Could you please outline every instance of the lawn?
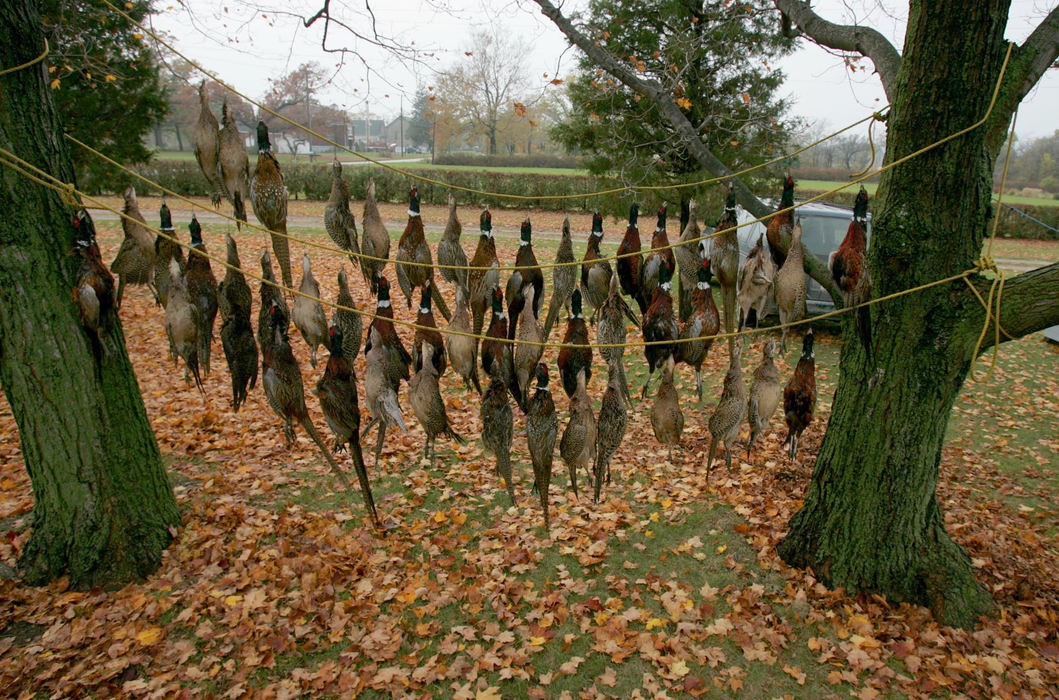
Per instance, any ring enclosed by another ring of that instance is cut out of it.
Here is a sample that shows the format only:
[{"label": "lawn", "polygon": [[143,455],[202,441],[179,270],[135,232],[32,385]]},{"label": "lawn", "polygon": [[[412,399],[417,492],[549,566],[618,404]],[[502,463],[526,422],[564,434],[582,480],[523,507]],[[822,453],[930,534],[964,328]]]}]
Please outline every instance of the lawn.
[{"label": "lawn", "polygon": [[[677,384],[686,421],[683,444],[670,461],[650,430],[650,400],[636,403],[601,504],[569,493],[566,467],[556,458],[551,493],[552,529],[543,530],[518,409],[513,449],[517,503],[512,506],[495,475],[493,458],[480,445],[479,397],[449,372],[440,380],[449,416],[468,445],[439,441],[436,467],[419,460],[424,438],[402,391],[401,402],[410,433],[388,435],[381,460],[366,456],[380,513],[397,527],[382,537],[371,534],[358,496],[343,493],[304,433],[289,448],[259,386],[238,415],[229,408],[230,387],[219,346],[203,398],[166,357],[162,315],[144,288],[134,288],[121,312],[129,353],[183,513],[183,523],[155,576],[117,591],[70,592],[61,580],[40,590],[0,580],[0,687],[10,696],[260,695],[517,697],[711,695],[826,697],[894,695],[1041,696],[1059,685],[1057,640],[1059,457],[1059,353],[1038,335],[1003,345],[994,375],[983,383],[968,382],[955,405],[941,462],[940,498],[950,532],[970,553],[979,578],[997,597],[999,614],[973,633],[938,627],[924,609],[826,590],[808,573],[787,568],[774,553],[788,520],[800,504],[830,410],[841,340],[823,329],[816,350],[821,403],[797,461],[786,460],[779,416],[749,459],[742,453],[705,480],[706,427],[728,361],[726,346],[712,349],[705,366],[705,401],[695,402],[693,373],[681,368]],[[0,562],[13,566],[28,537],[32,496],[9,407],[0,405]],[[334,299],[340,256],[294,244],[293,257],[308,249],[325,299]],[[323,212],[321,203],[291,203],[295,235],[330,241],[313,220]],[[514,260],[517,224],[527,212],[496,211],[502,264]],[[533,212],[540,260],[551,260],[559,215]],[[256,273],[264,236],[236,233],[243,262]],[[630,348],[624,356],[635,398],[646,376],[641,350]],[[111,260],[121,239],[117,223],[99,221],[104,258]],[[318,376],[297,333],[292,340],[307,387]],[[206,245],[220,254],[228,224],[205,224]],[[465,249],[474,252],[476,212],[462,210]],[[423,207],[432,241],[445,221],[443,207]],[[607,377],[598,355],[588,391],[598,401]],[[374,308],[359,274],[352,274],[353,294],[360,308]],[[588,216],[575,220],[575,253],[582,254]],[[778,364],[785,379],[798,358],[795,341]],[[608,221],[604,251],[614,251],[622,225]],[[414,317],[394,284],[394,314],[409,321]],[[396,242],[402,206],[383,209]],[[743,353],[747,373],[761,357],[757,343]],[[326,428],[315,399],[307,400],[314,424]],[[567,400],[556,388],[556,405],[565,424]],[[144,212],[151,221],[158,200],[143,198]],[[174,209],[179,232],[187,220],[183,205]],[[363,380],[363,355],[355,363]]]},{"label": "lawn", "polygon": [[[857,184],[848,184],[842,181],[810,180],[799,180],[797,184],[799,190],[814,193],[829,191],[841,188],[842,192],[856,193],[861,185]],[[1050,207],[1059,206],[1059,199],[1052,197],[1035,197],[1011,194],[1004,194],[1003,202],[1013,205],[1028,205]],[[870,195],[874,197],[878,184],[873,182],[867,182],[862,184]]]}]

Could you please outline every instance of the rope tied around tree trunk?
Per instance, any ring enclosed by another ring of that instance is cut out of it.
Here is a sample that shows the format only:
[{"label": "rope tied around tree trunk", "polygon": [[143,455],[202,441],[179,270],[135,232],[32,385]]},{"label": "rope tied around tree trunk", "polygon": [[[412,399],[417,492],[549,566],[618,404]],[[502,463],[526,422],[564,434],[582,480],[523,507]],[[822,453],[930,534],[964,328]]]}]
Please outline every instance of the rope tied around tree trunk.
[{"label": "rope tied around tree trunk", "polygon": [[4,76],[10,74],[29,68],[43,61],[50,54],[50,46],[46,37],[44,40],[44,48],[42,53],[33,59],[17,66],[0,70],[0,76]]},{"label": "rope tied around tree trunk", "polygon": [[[1001,332],[1009,339],[1014,339],[1001,325],[1001,310],[1002,296],[1006,277],[1003,271],[999,269],[991,254],[999,223],[999,211],[994,216],[993,226],[988,239],[985,253],[975,262],[975,273],[980,274],[991,272],[993,276],[987,298],[984,298],[967,277],[963,279],[982,305],[985,312],[985,318],[971,358],[970,376],[973,381],[986,381],[992,377],[998,357]],[[979,380],[974,373],[974,366],[991,323],[994,327],[993,351],[986,374]],[[997,202],[1002,204],[1011,157],[1018,111],[1016,107],[1012,117],[1006,149],[1005,159]]]}]

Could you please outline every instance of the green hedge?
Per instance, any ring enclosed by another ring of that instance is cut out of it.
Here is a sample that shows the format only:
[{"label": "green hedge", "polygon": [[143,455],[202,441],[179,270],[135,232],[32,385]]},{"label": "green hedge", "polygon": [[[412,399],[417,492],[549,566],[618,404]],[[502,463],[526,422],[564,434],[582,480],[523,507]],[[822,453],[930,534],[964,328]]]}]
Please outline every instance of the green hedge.
[{"label": "green hedge", "polygon": [[470,153],[441,153],[435,159],[435,164],[443,166],[448,165],[485,167],[558,168],[580,169],[585,166],[580,158],[568,155],[543,153],[510,155],[485,155]]},{"label": "green hedge", "polygon": [[[489,205],[498,208],[532,208],[549,210],[590,211],[598,209],[608,216],[625,217],[634,194],[623,191],[595,198],[579,197],[562,200],[539,199],[540,195],[585,194],[621,186],[616,180],[586,175],[566,175],[416,168],[415,173],[422,177],[477,190],[529,196],[528,200],[499,199],[457,192],[457,199],[465,206]],[[354,198],[362,198],[369,178],[375,178],[377,200],[400,203],[407,201],[408,190],[414,181],[406,176],[377,166],[345,166],[344,173]],[[157,160],[139,169],[139,173],[184,196],[208,196],[206,183],[194,161]],[[326,200],[330,193],[331,181],[330,161],[321,159],[317,162],[285,165],[283,169],[285,180],[293,198]],[[1058,234],[1002,206],[998,235],[1007,238],[1059,240]],[[699,200],[699,217],[711,225],[719,217],[723,196],[722,187],[712,186],[691,194]],[[653,220],[653,211],[659,200],[679,201],[680,191],[650,192],[635,198],[642,203],[642,218]],[[1059,228],[1059,207],[1017,205],[1019,209],[1055,228]],[[444,205],[451,188],[419,181],[421,202]],[[845,192],[829,196],[828,201],[852,207],[854,193]],[[679,207],[670,206],[670,221],[675,222],[679,216]]]}]

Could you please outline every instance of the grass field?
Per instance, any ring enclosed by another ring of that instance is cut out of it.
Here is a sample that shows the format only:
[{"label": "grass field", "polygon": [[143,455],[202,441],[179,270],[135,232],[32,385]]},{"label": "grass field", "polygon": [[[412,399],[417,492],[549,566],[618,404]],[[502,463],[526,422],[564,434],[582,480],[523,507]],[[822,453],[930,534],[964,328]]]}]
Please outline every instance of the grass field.
[{"label": "grass field", "polygon": [[[844,182],[819,180],[798,180],[799,189],[811,192],[820,192],[829,191],[841,188],[842,192],[856,193],[861,184],[848,185]],[[1028,205],[1050,207],[1059,206],[1059,200],[1051,197],[1031,197],[1019,195],[1005,194],[1003,201],[1012,205]],[[868,182],[863,184],[869,195],[874,196],[877,188],[877,183]]]}]

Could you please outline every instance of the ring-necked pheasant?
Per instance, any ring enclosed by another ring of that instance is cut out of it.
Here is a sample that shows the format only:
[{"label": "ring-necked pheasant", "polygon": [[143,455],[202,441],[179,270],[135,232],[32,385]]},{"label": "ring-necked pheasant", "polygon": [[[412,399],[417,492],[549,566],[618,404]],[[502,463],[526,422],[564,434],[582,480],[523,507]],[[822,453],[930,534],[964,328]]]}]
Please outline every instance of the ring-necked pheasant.
[{"label": "ring-necked pheasant", "polygon": [[604,234],[602,214],[595,212],[592,218],[592,228],[582,261],[580,285],[583,298],[593,309],[592,321],[595,322],[597,312],[604,302],[609,292],[611,278],[613,271],[609,262],[601,259],[600,246]]},{"label": "ring-necked pheasant", "polygon": [[342,176],[342,165],[336,158],[333,162],[332,169],[332,186],[329,198],[325,208],[324,218],[325,228],[334,243],[341,249],[350,253],[349,257],[352,264],[356,267],[360,262],[360,250],[359,237],[354,216],[351,212],[349,206],[349,189],[348,184]]},{"label": "ring-necked pheasant", "polygon": [[317,365],[317,351],[319,347],[328,347],[330,343],[327,319],[320,301],[320,288],[313,275],[309,256],[304,252],[302,264],[302,278],[298,288],[300,294],[296,295],[293,303],[291,319],[310,349],[310,364],[314,369]]},{"label": "ring-necked pheasant", "polygon": [[668,459],[672,462],[673,454],[673,448],[679,446],[684,426],[684,417],[679,404],[679,398],[674,385],[674,367],[675,363],[673,357],[669,356],[665,360],[661,368],[661,380],[651,414],[651,421],[654,434],[657,440],[668,447]]},{"label": "ring-necked pheasant", "polygon": [[721,396],[715,409],[708,422],[708,426],[711,434],[711,441],[708,453],[706,477],[708,481],[717,447],[722,441],[725,445],[726,455],[726,466],[731,469],[735,441],[738,437],[740,425],[746,417],[747,401],[742,374],[741,362],[742,338],[738,336],[731,352],[729,368],[724,378]]},{"label": "ring-necked pheasant", "polygon": [[575,388],[570,399],[570,417],[560,442],[560,454],[563,461],[569,468],[570,485],[575,497],[578,498],[577,473],[580,468],[591,478],[590,466],[595,458],[596,440],[596,421],[585,386],[586,378],[586,371],[582,369],[576,373]]},{"label": "ring-necked pheasant", "polygon": [[80,321],[87,332],[98,372],[103,356],[103,336],[112,327],[116,308],[114,296],[115,287],[114,278],[103,263],[96,239],[95,227],[87,211],[83,209],[74,215],[72,222],[75,233],[75,249],[81,259],[79,265],[76,285],[73,290],[73,298],[78,307]]},{"label": "ring-necked pheasant", "polygon": [[185,278],[187,286],[187,292],[191,301],[197,308],[199,359],[203,375],[208,377],[210,370],[210,363],[214,324],[218,310],[218,288],[202,237],[202,230],[194,214],[189,226],[191,239],[185,271]]},{"label": "ring-necked pheasant", "polygon": [[[590,381],[593,352],[590,343],[587,324],[584,320],[580,290],[575,289],[571,298],[571,312],[557,361],[563,388],[568,397],[572,398],[576,389],[578,375],[583,373],[585,382]],[[572,347],[576,345],[586,347]]]},{"label": "ring-necked pheasant", "polygon": [[399,242],[395,260],[398,282],[407,300],[408,308],[411,308],[415,288],[427,285],[432,295],[434,303],[445,319],[449,321],[451,314],[439,291],[433,283],[434,273],[432,253],[426,239],[420,209],[418,190],[414,187],[410,190],[408,220]]},{"label": "ring-necked pheasant", "polygon": [[624,397],[624,374],[621,370],[620,361],[611,360],[608,367],[608,384],[602,399],[597,424],[597,434],[593,472],[594,502],[598,503],[604,481],[610,484],[610,462],[618,450],[624,438],[628,422],[626,403]]},{"label": "ring-necked pheasant", "polygon": [[357,475],[365,506],[375,527],[381,527],[377,513],[360,442],[360,412],[357,393],[357,382],[351,359],[346,356],[344,339],[341,327],[333,326],[329,329],[330,339],[330,354],[323,376],[318,380],[314,392],[318,398],[327,423],[336,437],[335,452],[340,451],[347,445]]},{"label": "ring-necked pheasant", "polygon": [[752,308],[759,324],[763,316],[766,305],[772,292],[776,269],[764,242],[763,233],[748,255],[740,271],[737,295],[737,311],[739,318],[738,329],[741,330],[747,322]]},{"label": "ring-necked pheasant", "polygon": [[678,304],[678,317],[681,322],[685,321],[690,311],[690,294],[695,285],[702,257],[703,241],[697,241],[703,235],[698,220],[697,201],[693,199],[688,202],[688,220],[678,239],[682,244],[676,246],[673,250],[678,266],[679,277]]},{"label": "ring-necked pheasant", "polygon": [[421,297],[416,320],[417,327],[414,332],[413,341],[413,368],[417,373],[422,365],[424,354],[420,351],[424,343],[430,344],[432,351],[432,361],[438,377],[443,375],[447,367],[445,355],[444,339],[439,331],[431,309],[431,284],[429,280],[422,288]]},{"label": "ring-necked pheasant", "polygon": [[[710,256],[712,274],[717,278],[722,290],[722,304],[724,312],[724,329],[731,334],[737,329],[736,310],[736,302],[740,254],[737,230],[738,223],[735,198],[733,188],[729,186],[726,198],[724,211],[717,224],[718,235],[711,239],[712,247]],[[729,336],[729,350],[731,353],[735,336]]]},{"label": "ring-necked pheasant", "polygon": [[532,247],[532,226],[528,216],[521,224],[519,248],[515,260],[515,266],[522,269],[514,270],[509,278],[506,288],[509,322],[508,334],[510,339],[514,339],[519,327],[518,320],[526,301],[525,288],[533,287],[533,317],[539,319],[543,294],[544,280]]},{"label": "ring-necked pheasant", "polygon": [[176,240],[176,233],[172,221],[171,213],[163,197],[159,212],[160,222],[160,235],[156,237],[154,244],[155,255],[154,259],[153,282],[159,303],[164,307],[167,302],[170,281],[169,274],[169,262],[173,259],[177,259],[183,272],[185,264],[183,249]]},{"label": "ring-necked pheasant", "polygon": [[481,363],[486,376],[498,376],[515,396],[518,403],[518,385],[515,379],[513,361],[514,356],[512,344],[507,341],[507,321],[503,304],[503,295],[499,288],[494,288],[491,295],[492,303],[492,315],[486,336],[481,345]]},{"label": "ring-necked pheasant", "polygon": [[225,98],[222,107],[222,127],[218,135],[218,156],[222,194],[232,203],[238,229],[241,222],[247,222],[246,203],[250,195],[249,161],[242,138],[238,130],[234,116],[228,106],[227,98]]},{"label": "ring-necked pheasant", "polygon": [[552,295],[544,327],[544,338],[549,338],[552,329],[561,312],[567,305],[577,284],[577,266],[575,265],[569,219],[567,217],[562,224],[561,235],[555,258],[556,265],[552,269],[553,280]]},{"label": "ring-necked pheasant", "polygon": [[445,405],[440,393],[438,382],[438,375],[433,358],[437,348],[425,339],[417,353],[422,359],[422,365],[409,381],[409,401],[417,418],[426,435],[426,441],[424,447],[424,458],[429,455],[430,469],[434,468],[436,461],[436,438],[443,435],[450,438],[460,444],[465,444],[466,440],[453,430],[447,414]]},{"label": "ring-necked pheasant", "polygon": [[644,298],[640,285],[642,276],[643,257],[640,253],[641,249],[641,242],[638,227],[639,204],[633,203],[630,207],[628,225],[617,251],[618,257],[615,263],[616,270],[622,293],[631,297],[638,305],[641,316],[646,311],[648,300]]},{"label": "ring-necked pheasant", "polygon": [[[868,196],[866,189],[862,186],[855,200],[853,216],[844,239],[838,249],[829,256],[828,266],[832,277],[842,293],[844,301],[847,307],[864,303],[871,299],[871,280],[866,261],[866,235]],[[857,310],[855,321],[856,330],[870,362],[872,357],[871,319],[869,306],[863,306]]]},{"label": "ring-necked pheasant", "polygon": [[804,268],[804,251],[801,243],[802,229],[800,221],[793,226],[790,244],[786,259],[776,274],[775,279],[776,302],[780,320],[783,325],[781,340],[782,351],[786,353],[786,339],[789,328],[785,325],[803,319],[806,313],[807,277]]},{"label": "ring-necked pheasant", "polygon": [[336,301],[337,305],[332,315],[332,325],[338,326],[342,332],[344,354],[351,362],[355,360],[359,352],[363,338],[363,322],[362,317],[350,292],[347,273],[342,266],[337,276],[338,290]]},{"label": "ring-necked pheasant", "polygon": [[611,277],[610,291],[601,311],[597,328],[597,340],[602,347],[599,348],[600,354],[608,365],[615,363],[622,400],[631,407],[632,404],[623,363],[623,359],[627,334],[625,319],[629,310],[628,305],[621,293],[618,276]]},{"label": "ring-necked pheasant", "polygon": [[784,390],[783,397],[785,418],[788,429],[788,435],[784,445],[789,449],[789,457],[792,461],[797,457],[798,443],[802,432],[808,427],[814,415],[817,396],[815,373],[814,336],[811,327],[804,336],[802,353],[792,376]]},{"label": "ring-necked pheasant", "polygon": [[493,290],[499,287],[499,271],[494,268],[499,266],[491,220],[491,213],[486,209],[480,214],[480,233],[475,252],[471,261],[471,266],[478,269],[469,270],[468,277],[470,309],[472,313],[474,335],[480,334],[484,324],[485,314],[490,305]]},{"label": "ring-necked pheasant", "polygon": [[278,305],[285,319],[290,317],[284,296],[276,283],[269,251],[264,250],[260,259],[260,264],[262,272],[262,281],[259,288],[260,304],[258,317],[257,338],[259,347],[263,349],[267,344],[271,343],[271,309],[273,301]]},{"label": "ring-necked pheasant", "polygon": [[365,380],[365,397],[371,420],[361,433],[361,440],[365,440],[372,426],[379,425],[374,455],[377,466],[380,459],[385,440],[385,435],[388,427],[395,426],[407,435],[407,428],[403,419],[394,386],[390,375],[392,362],[391,351],[384,343],[379,329],[374,325],[369,326],[365,348],[366,367]]},{"label": "ring-necked pheasant", "polygon": [[233,410],[237,412],[247,399],[248,393],[256,384],[258,373],[258,351],[250,321],[252,296],[250,288],[242,272],[236,244],[230,235],[226,238],[228,266],[225,277],[218,289],[218,305],[222,312],[222,322],[220,332],[223,348],[231,379],[233,398]]},{"label": "ring-necked pheasant", "polygon": [[777,407],[782,394],[782,390],[779,374],[774,362],[776,343],[771,337],[764,342],[762,361],[754,371],[748,393],[747,418],[750,430],[746,448],[746,453],[749,458],[753,444],[761,434],[767,430],[769,422]]},{"label": "ring-necked pheasant", "polygon": [[701,367],[720,329],[720,319],[710,284],[710,259],[704,258],[701,263],[695,288],[692,292],[690,300],[691,312],[687,320],[680,328],[679,338],[684,341],[675,345],[675,361],[686,363],[694,369],[696,374],[696,383],[697,401],[702,402],[702,378]]},{"label": "ring-necked pheasant", "polygon": [[258,160],[250,184],[250,197],[255,215],[264,227],[269,230],[273,249],[279,265],[284,286],[289,289],[293,287],[292,280],[289,244],[287,237],[287,206],[288,194],[278,160],[272,153],[267,125],[263,121],[259,121],[257,127]]},{"label": "ring-necked pheasant", "polygon": [[199,370],[198,346],[199,310],[190,300],[184,278],[180,273],[177,261],[171,260],[170,265],[171,283],[168,301],[165,311],[165,328],[170,345],[175,351],[175,362],[182,358],[185,363],[185,383],[190,385],[190,377],[194,378],[195,384],[205,397]]},{"label": "ring-necked pheasant", "polygon": [[676,346],[671,342],[679,337],[679,328],[673,312],[673,304],[670,292],[671,286],[671,270],[664,264],[657,267],[659,277],[658,284],[654,290],[652,300],[644,317],[642,329],[643,338],[648,344],[643,348],[648,362],[649,375],[641,390],[641,399],[646,397],[651,378],[655,370],[662,366],[669,357],[673,356]]},{"label": "ring-necked pheasant", "polygon": [[376,187],[374,179],[370,179],[367,183],[362,221],[363,229],[361,247],[362,254],[367,257],[361,258],[361,269],[365,280],[369,285],[372,295],[377,293],[379,279],[384,271],[390,251],[390,240],[388,232],[382,220],[375,197]]},{"label": "ring-necked pheasant", "polygon": [[124,238],[110,269],[118,278],[118,286],[115,300],[117,309],[120,309],[125,286],[129,284],[136,285],[146,285],[157,301],[157,293],[152,282],[155,252],[155,241],[146,227],[146,221],[139,209],[135,189],[130,185],[124,192],[123,216],[121,222]]},{"label": "ring-necked pheasant", "polygon": [[777,209],[778,213],[769,220],[766,230],[766,238],[774,265],[778,269],[782,267],[786,259],[786,252],[789,247],[794,221],[794,212],[792,208],[794,204],[794,182],[789,173],[785,179],[781,199]]},{"label": "ring-necked pheasant", "polygon": [[549,377],[547,367],[544,363],[539,363],[535,371],[537,383],[535,392],[530,400],[526,417],[527,439],[534,475],[534,488],[538,493],[542,507],[546,531],[550,527],[549,508],[549,490],[551,479],[551,473],[559,423],[549,385]]},{"label": "ring-necked pheasant", "polygon": [[533,284],[527,284],[524,289],[526,303],[520,315],[520,321],[517,336],[518,341],[513,354],[513,367],[518,388],[517,399],[524,414],[528,406],[530,384],[543,353],[543,328],[538,321],[534,308],[535,290]]},{"label": "ring-necked pheasant", "polygon": [[274,301],[270,309],[270,324],[273,338],[263,351],[263,385],[269,405],[284,423],[284,434],[290,446],[295,441],[294,424],[299,424],[314,442],[331,470],[342,483],[351,500],[353,488],[348,478],[335,461],[312,422],[305,403],[303,385],[299,367],[291,349],[288,336],[288,320],[278,305]]},{"label": "ring-necked pheasant", "polygon": [[676,261],[668,239],[666,227],[667,217],[667,209],[664,202],[658,209],[656,228],[652,235],[651,250],[645,255],[641,275],[640,288],[647,306],[650,306],[655,290],[659,283],[659,272],[661,267],[667,267],[671,279],[676,269]]},{"label": "ring-necked pheasant", "polygon": [[478,356],[478,341],[476,337],[472,337],[472,331],[470,315],[464,290],[457,285],[456,296],[456,307],[448,327],[449,331],[457,331],[445,334],[445,343],[448,359],[454,370],[462,377],[467,388],[473,387],[481,397],[482,392],[477,368]]},{"label": "ring-necked pheasant", "polygon": [[216,208],[219,204],[222,198],[221,172],[219,162],[219,125],[209,106],[209,98],[205,79],[198,86],[198,96],[200,109],[193,137],[194,151],[196,159],[201,170],[210,187],[210,198],[212,206]]},{"label": "ring-necked pheasant", "polygon": [[496,459],[496,472],[503,481],[512,504],[515,503],[511,462],[511,446],[513,430],[513,414],[508,397],[508,389],[502,376],[498,373],[493,373],[480,407],[480,417],[482,428],[481,436],[484,447],[494,454]]},{"label": "ring-necked pheasant", "polygon": [[460,242],[462,226],[457,214],[456,199],[451,193],[448,198],[449,212],[448,219],[441,240],[438,245],[437,252],[439,271],[443,279],[456,285],[462,291],[464,300],[469,299],[468,274],[468,269],[454,269],[448,266],[464,267],[468,266],[468,260]]}]

